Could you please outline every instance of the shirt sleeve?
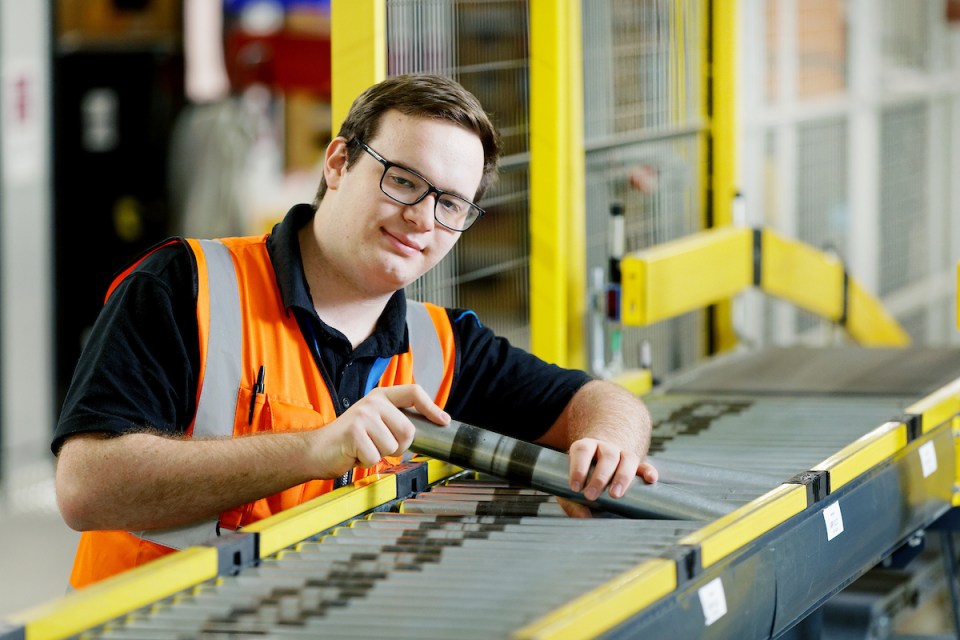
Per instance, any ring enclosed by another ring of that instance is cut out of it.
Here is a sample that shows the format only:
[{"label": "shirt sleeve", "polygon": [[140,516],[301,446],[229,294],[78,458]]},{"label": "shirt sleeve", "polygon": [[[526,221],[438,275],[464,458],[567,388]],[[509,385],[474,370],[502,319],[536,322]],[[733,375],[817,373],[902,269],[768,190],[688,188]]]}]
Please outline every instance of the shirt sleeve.
[{"label": "shirt sleeve", "polygon": [[196,291],[194,262],[188,248],[181,243],[175,243],[151,253],[118,285],[99,314],[77,365],[54,433],[52,448],[56,455],[66,436],[87,432],[119,434],[145,430],[173,434],[181,434],[192,421],[196,403],[196,385],[199,355],[195,306]]},{"label": "shirt sleeve", "polygon": [[586,372],[558,367],[514,346],[507,340],[481,324],[474,312],[457,309],[448,309],[456,342],[458,362],[450,397],[446,409],[457,420],[528,441],[534,440],[544,434],[556,420],[576,392],[592,378]]}]

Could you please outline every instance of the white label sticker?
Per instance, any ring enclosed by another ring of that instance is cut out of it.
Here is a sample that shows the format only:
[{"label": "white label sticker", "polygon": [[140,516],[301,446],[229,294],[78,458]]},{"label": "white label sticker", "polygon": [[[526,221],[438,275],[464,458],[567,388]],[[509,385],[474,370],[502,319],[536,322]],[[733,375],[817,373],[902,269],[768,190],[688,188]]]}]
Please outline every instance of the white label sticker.
[{"label": "white label sticker", "polygon": [[718,577],[712,580],[699,589],[698,593],[702,608],[706,626],[709,626],[727,613],[727,606],[721,578]]},{"label": "white label sticker", "polygon": [[827,538],[828,542],[844,531],[841,509],[837,501],[824,509],[823,514],[826,527]]},{"label": "white label sticker", "polygon": [[938,467],[935,447],[933,442],[927,442],[919,448],[919,452],[923,477],[926,478],[936,471]]}]

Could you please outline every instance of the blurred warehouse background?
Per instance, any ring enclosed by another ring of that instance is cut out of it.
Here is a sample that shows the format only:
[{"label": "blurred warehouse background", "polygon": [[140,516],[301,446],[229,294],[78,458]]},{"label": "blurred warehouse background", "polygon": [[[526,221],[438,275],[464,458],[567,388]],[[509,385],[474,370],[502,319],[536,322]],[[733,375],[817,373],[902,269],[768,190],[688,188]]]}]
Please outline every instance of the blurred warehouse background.
[{"label": "blurred warehouse background", "polygon": [[[960,254],[960,1],[942,0],[575,0],[576,27],[555,18],[561,0],[0,0],[0,95],[2,99],[0,228],[0,615],[61,595],[77,539],[56,514],[49,438],[74,366],[112,276],[139,252],[169,235],[216,236],[267,232],[292,204],[313,200],[322,153],[348,101],[379,72],[366,72],[365,60],[383,64],[382,73],[432,72],[453,76],[478,96],[502,131],[506,152],[499,183],[481,204],[490,212],[440,265],[407,293],[444,305],[474,308],[487,325],[546,359],[607,376],[649,365],[655,379],[692,367],[727,349],[791,344],[836,345],[851,340],[839,324],[754,290],[646,327],[619,327],[598,311],[609,278],[611,208],[623,212],[625,251],[639,251],[707,229],[735,224],[768,228],[833,255],[903,327],[913,345],[959,345],[955,273]],[[385,49],[380,49],[363,17],[384,8]]]}]

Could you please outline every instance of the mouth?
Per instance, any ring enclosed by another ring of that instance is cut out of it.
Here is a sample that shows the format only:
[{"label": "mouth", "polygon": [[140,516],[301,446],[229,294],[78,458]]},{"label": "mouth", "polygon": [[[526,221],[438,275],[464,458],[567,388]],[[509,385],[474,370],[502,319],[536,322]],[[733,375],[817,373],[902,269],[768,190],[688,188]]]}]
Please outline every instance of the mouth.
[{"label": "mouth", "polygon": [[414,255],[422,253],[424,249],[415,241],[401,235],[396,235],[383,228],[382,227],[381,231],[395,247],[399,249],[403,254]]}]

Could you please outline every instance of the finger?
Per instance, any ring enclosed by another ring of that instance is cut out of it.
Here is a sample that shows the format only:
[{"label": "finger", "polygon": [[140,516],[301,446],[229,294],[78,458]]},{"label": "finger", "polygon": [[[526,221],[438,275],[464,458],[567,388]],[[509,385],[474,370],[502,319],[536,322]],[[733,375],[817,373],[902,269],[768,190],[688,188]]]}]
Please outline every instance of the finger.
[{"label": "finger", "polygon": [[592,512],[587,506],[576,502],[558,497],[557,501],[568,517],[581,518],[592,518]]},{"label": "finger", "polygon": [[611,497],[618,498],[622,497],[636,476],[640,465],[638,456],[629,452],[621,452],[620,456],[621,460],[615,472],[608,491]]},{"label": "finger", "polygon": [[641,477],[646,483],[651,484],[656,483],[659,478],[658,470],[651,464],[646,462],[640,464],[637,471],[637,475]]},{"label": "finger", "polygon": [[409,418],[401,411],[395,408],[391,408],[391,410],[385,413],[383,418],[393,440],[394,449],[384,455],[398,455],[409,448],[413,441],[416,434],[415,427]]},{"label": "finger", "polygon": [[585,497],[590,500],[596,500],[610,482],[621,461],[621,453],[619,449],[600,443],[597,448],[596,463],[584,491]]},{"label": "finger", "polygon": [[568,452],[570,462],[569,485],[572,491],[577,492],[581,492],[584,486],[592,463],[596,454],[596,441],[588,439],[582,439],[574,442],[571,446]]},{"label": "finger", "polygon": [[353,456],[357,462],[357,466],[364,467],[371,467],[378,463],[383,457],[380,449],[371,437],[368,431],[364,430],[353,437]]},{"label": "finger", "polygon": [[400,385],[383,389],[389,401],[398,408],[414,408],[426,418],[439,425],[446,426],[450,421],[450,416],[438,406],[422,387],[414,385]]}]

